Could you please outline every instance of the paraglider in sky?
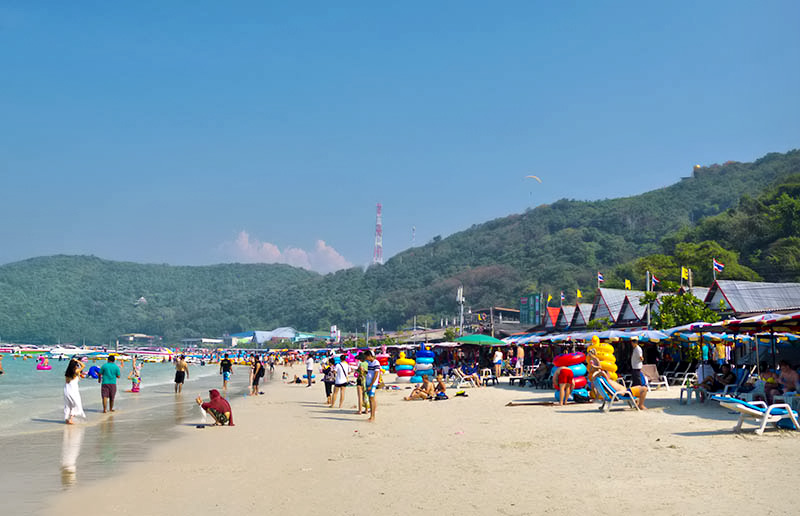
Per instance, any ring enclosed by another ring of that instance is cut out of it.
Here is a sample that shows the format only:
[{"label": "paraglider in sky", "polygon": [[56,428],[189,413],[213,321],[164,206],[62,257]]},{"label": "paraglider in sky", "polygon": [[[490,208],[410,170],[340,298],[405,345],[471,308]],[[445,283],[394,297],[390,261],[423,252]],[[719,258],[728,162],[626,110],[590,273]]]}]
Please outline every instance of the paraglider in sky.
[{"label": "paraglider in sky", "polygon": [[525,177],[528,178],[534,179],[540,183],[542,183],[542,181],[538,176],[534,175],[529,175]]}]

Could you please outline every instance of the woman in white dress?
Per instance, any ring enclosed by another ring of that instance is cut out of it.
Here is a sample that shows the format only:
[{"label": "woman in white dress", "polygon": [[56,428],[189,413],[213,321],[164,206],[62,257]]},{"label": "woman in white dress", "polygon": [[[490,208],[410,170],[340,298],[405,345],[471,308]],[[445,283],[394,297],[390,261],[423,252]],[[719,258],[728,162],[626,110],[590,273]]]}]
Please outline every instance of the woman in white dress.
[{"label": "woman in white dress", "polygon": [[64,400],[64,417],[66,424],[74,424],[73,418],[76,416],[86,418],[83,408],[78,384],[80,377],[81,370],[83,369],[83,363],[73,358],[69,363],[65,373]]}]

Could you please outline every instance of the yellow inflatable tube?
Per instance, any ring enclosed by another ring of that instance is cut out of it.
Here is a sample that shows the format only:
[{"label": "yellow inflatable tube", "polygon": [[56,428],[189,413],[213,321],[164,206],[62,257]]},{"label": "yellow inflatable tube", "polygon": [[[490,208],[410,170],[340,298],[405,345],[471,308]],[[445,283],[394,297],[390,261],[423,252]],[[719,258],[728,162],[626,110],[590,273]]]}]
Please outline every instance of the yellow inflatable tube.
[{"label": "yellow inflatable tube", "polygon": [[398,365],[415,365],[415,360],[411,359],[405,358],[405,353],[401,352],[398,359],[396,360],[395,364]]}]

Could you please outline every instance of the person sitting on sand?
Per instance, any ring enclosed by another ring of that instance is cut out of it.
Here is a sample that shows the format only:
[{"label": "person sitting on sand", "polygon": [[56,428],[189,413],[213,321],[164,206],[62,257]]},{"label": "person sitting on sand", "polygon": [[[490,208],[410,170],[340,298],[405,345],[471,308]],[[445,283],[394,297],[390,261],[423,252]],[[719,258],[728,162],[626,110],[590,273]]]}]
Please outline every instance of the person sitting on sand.
[{"label": "person sitting on sand", "polygon": [[437,395],[442,394],[446,394],[446,388],[442,374],[438,374],[436,378],[437,381],[435,387],[435,394]]},{"label": "person sitting on sand", "polygon": [[434,397],[436,393],[435,388],[432,382],[430,382],[428,375],[422,375],[422,384],[414,389],[409,396],[403,399],[407,401],[416,400],[430,399]]},{"label": "person sitting on sand", "polygon": [[212,389],[209,391],[210,397],[210,401],[204,403],[201,397],[199,395],[196,399],[197,404],[211,416],[214,420],[216,425],[225,425],[234,426],[232,418],[232,410],[228,401],[224,399],[216,389]]},{"label": "person sitting on sand", "polygon": [[[644,405],[648,390],[647,386],[631,386],[630,391],[638,400],[638,405],[641,410],[644,410],[648,409]],[[611,379],[608,373],[604,370],[600,370],[596,376],[600,376],[604,377],[609,385],[618,393],[625,393],[629,390],[625,386]]]}]

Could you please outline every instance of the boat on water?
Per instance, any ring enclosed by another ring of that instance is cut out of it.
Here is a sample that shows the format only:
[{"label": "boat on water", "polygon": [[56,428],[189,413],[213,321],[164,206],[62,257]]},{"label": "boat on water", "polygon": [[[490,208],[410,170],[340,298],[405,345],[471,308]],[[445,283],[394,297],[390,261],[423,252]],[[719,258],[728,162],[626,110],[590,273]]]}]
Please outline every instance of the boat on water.
[{"label": "boat on water", "polygon": [[174,355],[173,351],[164,347],[137,347],[135,348],[125,348],[120,351],[120,353],[124,353],[129,356],[135,356],[146,362],[157,362],[170,361]]}]

